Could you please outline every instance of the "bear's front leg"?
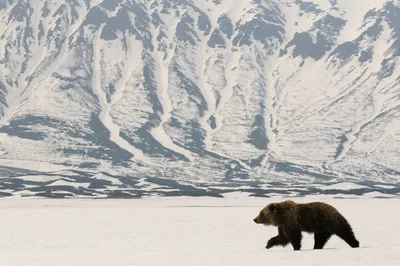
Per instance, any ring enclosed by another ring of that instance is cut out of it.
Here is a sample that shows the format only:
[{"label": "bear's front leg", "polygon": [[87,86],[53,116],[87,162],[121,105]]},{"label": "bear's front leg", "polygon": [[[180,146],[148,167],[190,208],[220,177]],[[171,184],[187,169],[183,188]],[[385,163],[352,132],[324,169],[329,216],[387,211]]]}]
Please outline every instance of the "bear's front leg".
[{"label": "bear's front leg", "polygon": [[289,242],[289,238],[288,240],[284,234],[282,227],[278,227],[278,235],[274,237],[273,237],[267,242],[266,249],[272,248],[274,246],[280,245],[282,246],[286,246]]},{"label": "bear's front leg", "polygon": [[273,237],[270,239],[268,241],[265,248],[268,249],[272,248],[274,246],[278,245],[278,236],[274,236],[276,237]]},{"label": "bear's front leg", "polygon": [[285,235],[289,240],[292,245],[294,250],[299,250],[301,249],[301,245],[302,235],[301,230],[292,228],[283,228],[283,231]]}]

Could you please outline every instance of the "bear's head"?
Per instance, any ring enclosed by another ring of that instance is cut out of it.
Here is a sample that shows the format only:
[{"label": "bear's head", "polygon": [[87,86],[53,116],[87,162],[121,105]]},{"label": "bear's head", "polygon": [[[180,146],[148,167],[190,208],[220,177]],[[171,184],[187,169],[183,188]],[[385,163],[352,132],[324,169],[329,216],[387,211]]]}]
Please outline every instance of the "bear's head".
[{"label": "bear's head", "polygon": [[257,217],[253,219],[254,222],[258,224],[262,224],[267,226],[272,225],[276,225],[276,223],[274,217],[274,212],[276,211],[277,205],[278,204],[272,203],[264,207],[259,213]]}]

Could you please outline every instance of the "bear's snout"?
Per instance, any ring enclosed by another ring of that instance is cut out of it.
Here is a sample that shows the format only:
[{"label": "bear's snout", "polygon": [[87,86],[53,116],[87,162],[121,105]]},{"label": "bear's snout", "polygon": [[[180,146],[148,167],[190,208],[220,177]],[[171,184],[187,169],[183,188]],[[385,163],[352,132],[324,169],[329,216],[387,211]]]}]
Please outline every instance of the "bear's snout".
[{"label": "bear's snout", "polygon": [[260,224],[260,220],[259,217],[257,217],[253,219],[254,222],[258,224],[259,222]]}]

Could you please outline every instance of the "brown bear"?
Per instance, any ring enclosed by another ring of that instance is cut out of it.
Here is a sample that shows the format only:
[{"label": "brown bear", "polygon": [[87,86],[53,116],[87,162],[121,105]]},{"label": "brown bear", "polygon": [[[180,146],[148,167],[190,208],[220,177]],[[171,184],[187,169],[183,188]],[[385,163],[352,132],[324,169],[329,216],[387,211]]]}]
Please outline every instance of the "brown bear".
[{"label": "brown bear", "polygon": [[290,243],[295,251],[301,249],[302,232],[314,233],[314,249],[322,249],[333,234],[337,235],[353,248],[359,248],[359,242],[355,237],[352,228],[347,220],[332,206],[326,203],[321,202],[299,203],[289,200],[281,202],[269,204],[262,209],[259,214],[254,220],[255,223],[268,226],[270,225],[278,227],[278,235],[270,239],[267,243],[266,248],[268,249],[274,246],[285,246]]}]

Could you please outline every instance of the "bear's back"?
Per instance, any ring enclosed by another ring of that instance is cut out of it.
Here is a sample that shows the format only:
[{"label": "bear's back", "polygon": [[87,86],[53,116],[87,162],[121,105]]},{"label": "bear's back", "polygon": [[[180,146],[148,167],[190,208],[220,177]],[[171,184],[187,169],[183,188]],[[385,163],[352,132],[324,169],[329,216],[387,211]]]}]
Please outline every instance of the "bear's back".
[{"label": "bear's back", "polygon": [[312,202],[310,203],[298,204],[297,209],[297,216],[298,222],[302,230],[308,232],[312,232],[331,231],[332,227],[336,227],[336,223],[340,223],[341,220],[340,215],[334,207],[328,204],[321,202]]}]

